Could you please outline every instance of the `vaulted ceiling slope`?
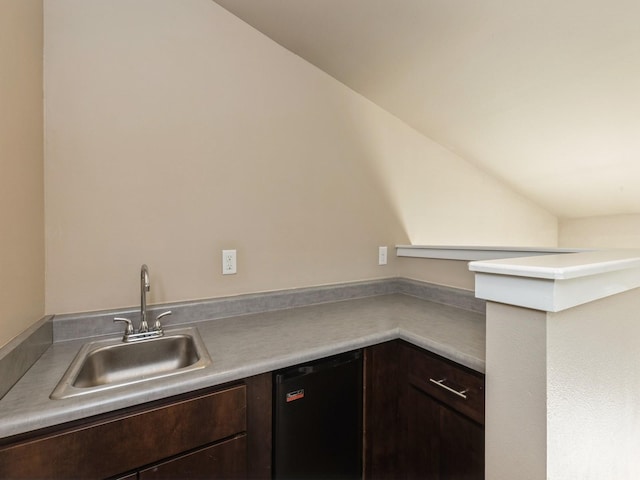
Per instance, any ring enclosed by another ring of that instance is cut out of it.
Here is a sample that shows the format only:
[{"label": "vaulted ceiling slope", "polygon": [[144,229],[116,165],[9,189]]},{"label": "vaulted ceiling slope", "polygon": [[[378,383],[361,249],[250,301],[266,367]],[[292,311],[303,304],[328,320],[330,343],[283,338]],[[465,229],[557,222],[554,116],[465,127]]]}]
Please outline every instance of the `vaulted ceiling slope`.
[{"label": "vaulted ceiling slope", "polygon": [[499,178],[557,216],[567,218],[640,212],[640,3],[636,0],[285,0],[216,0],[220,5],[276,41],[406,122],[417,130]]}]

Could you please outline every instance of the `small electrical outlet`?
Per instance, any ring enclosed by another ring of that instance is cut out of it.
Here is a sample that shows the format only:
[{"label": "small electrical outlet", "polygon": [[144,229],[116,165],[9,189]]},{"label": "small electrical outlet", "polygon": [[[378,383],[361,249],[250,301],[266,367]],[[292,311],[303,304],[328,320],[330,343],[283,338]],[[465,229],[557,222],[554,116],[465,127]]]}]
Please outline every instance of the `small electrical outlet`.
[{"label": "small electrical outlet", "polygon": [[222,250],[222,274],[224,275],[233,274],[237,274],[236,259],[236,250],[235,249],[231,250]]},{"label": "small electrical outlet", "polygon": [[378,259],[378,265],[386,265],[387,263],[387,246],[379,246]]}]

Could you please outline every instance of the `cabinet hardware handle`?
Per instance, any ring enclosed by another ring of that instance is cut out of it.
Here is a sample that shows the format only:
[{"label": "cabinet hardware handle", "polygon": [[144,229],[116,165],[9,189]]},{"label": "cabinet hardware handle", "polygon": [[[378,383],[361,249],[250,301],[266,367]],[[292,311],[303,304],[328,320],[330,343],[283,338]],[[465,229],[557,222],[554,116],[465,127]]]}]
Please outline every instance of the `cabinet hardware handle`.
[{"label": "cabinet hardware handle", "polygon": [[445,380],[446,382],[446,378],[439,380],[435,380],[432,378],[428,379],[433,383],[458,396],[464,399],[467,399],[467,395],[464,395],[468,392],[468,388],[461,391],[458,391],[444,384]]}]

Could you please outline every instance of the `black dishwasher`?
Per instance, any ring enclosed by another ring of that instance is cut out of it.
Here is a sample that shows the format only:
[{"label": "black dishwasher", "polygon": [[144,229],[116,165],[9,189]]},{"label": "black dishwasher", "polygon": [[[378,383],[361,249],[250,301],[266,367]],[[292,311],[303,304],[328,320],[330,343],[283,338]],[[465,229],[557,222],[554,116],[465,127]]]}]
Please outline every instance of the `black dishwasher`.
[{"label": "black dishwasher", "polygon": [[295,366],[274,373],[274,446],[273,471],[275,479],[361,479],[362,467],[362,353],[358,350]]}]

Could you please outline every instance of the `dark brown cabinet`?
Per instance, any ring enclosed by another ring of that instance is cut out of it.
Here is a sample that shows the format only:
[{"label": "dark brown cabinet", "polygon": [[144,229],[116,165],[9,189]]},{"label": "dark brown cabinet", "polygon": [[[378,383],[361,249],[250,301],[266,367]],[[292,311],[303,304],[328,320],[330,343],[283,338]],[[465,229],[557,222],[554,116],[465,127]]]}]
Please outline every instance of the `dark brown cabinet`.
[{"label": "dark brown cabinet", "polygon": [[447,480],[484,479],[484,375],[471,370],[401,341],[394,341],[368,348],[365,353],[365,410],[365,479],[395,478]]},{"label": "dark brown cabinet", "polygon": [[240,479],[247,478],[247,467],[246,456],[247,450],[246,433],[235,438],[220,442],[214,445],[202,448],[195,451],[144,469],[139,472],[138,480],[170,480],[181,478],[193,480],[204,479]]},{"label": "dark brown cabinet", "polygon": [[220,388],[206,390],[86,420],[13,440],[0,446],[0,478],[136,478],[144,479],[167,478],[269,478],[271,450],[271,375],[267,374],[248,378],[243,382]]},{"label": "dark brown cabinet", "polygon": [[364,446],[363,477],[367,479],[398,479],[404,468],[404,436],[403,423],[404,413],[401,408],[404,404],[403,396],[406,391],[401,373],[403,369],[401,342],[393,341],[366,348],[364,352]]},{"label": "dark brown cabinet", "polygon": [[[266,373],[234,383],[143,405],[0,441],[0,478],[22,479],[27,478],[109,478],[121,480],[151,480],[177,478],[271,479],[272,450],[272,374]],[[364,450],[363,475],[365,479],[475,480],[484,478],[484,376],[405,342],[397,340],[365,348],[364,353]]]}]

